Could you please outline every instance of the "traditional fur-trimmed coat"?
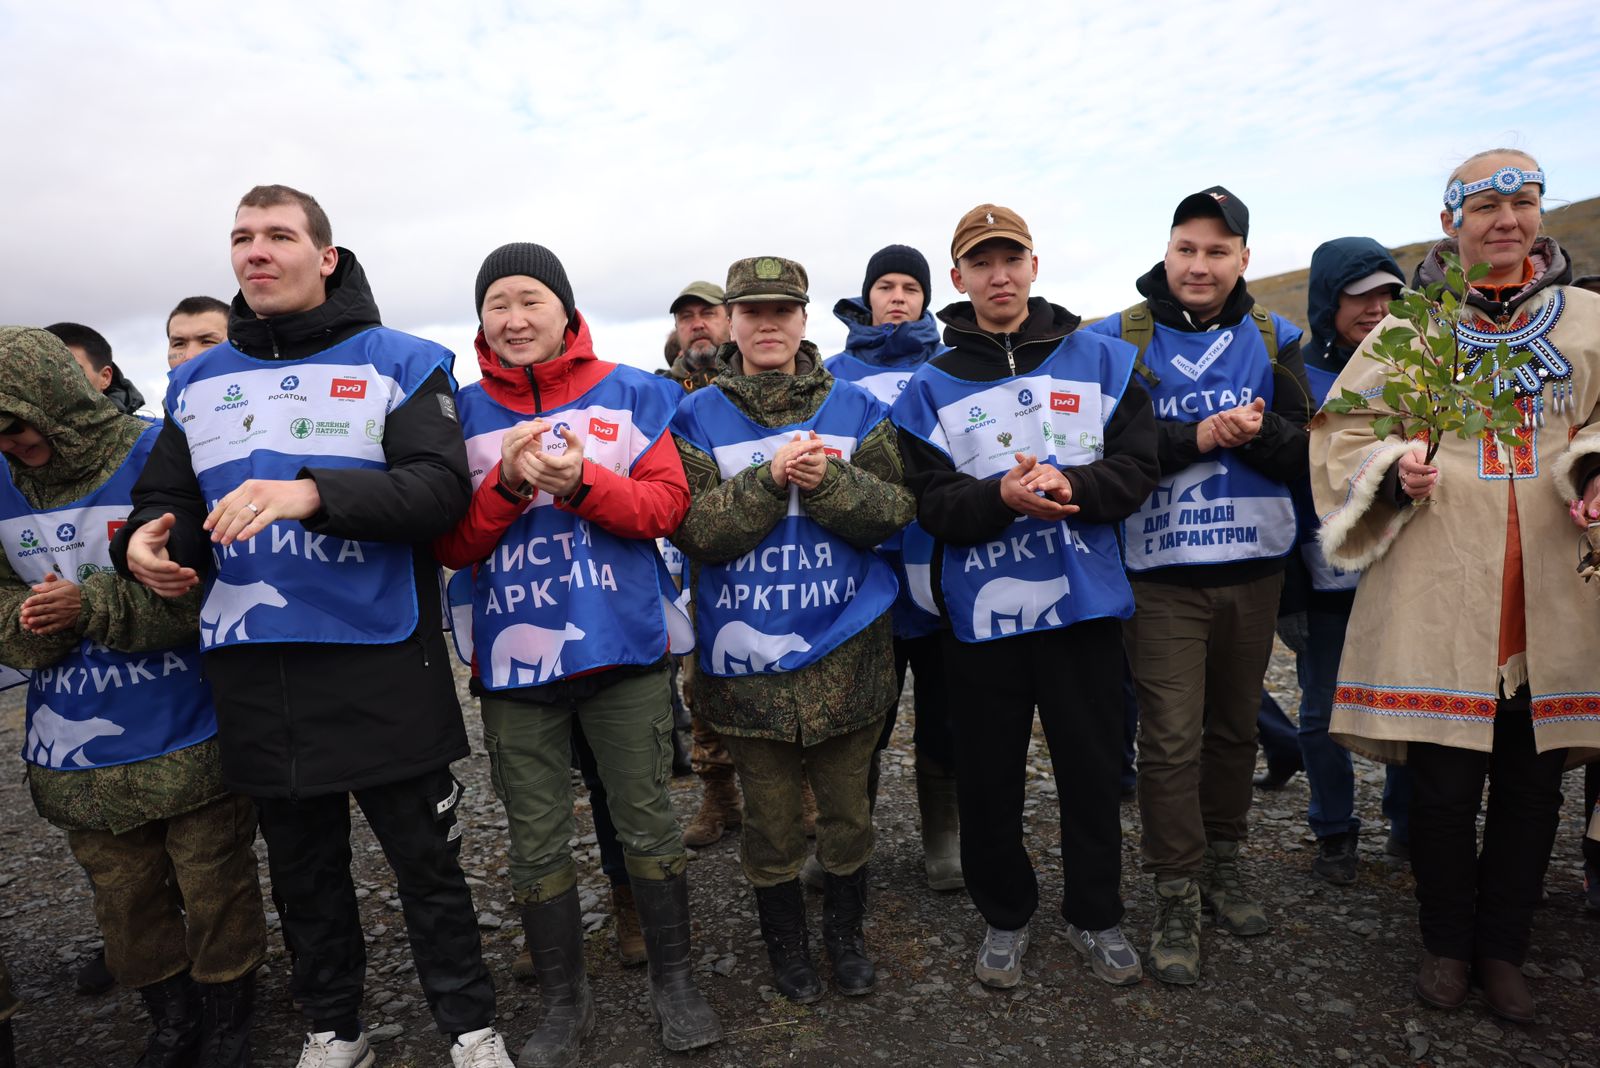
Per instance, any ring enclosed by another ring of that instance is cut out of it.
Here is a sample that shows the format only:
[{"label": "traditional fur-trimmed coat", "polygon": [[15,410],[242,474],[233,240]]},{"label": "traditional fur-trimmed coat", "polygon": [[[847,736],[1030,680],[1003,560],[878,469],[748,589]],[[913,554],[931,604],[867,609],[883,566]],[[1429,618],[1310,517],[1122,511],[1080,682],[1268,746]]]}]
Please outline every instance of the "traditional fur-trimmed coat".
[{"label": "traditional fur-trimmed coat", "polygon": [[[1447,437],[1433,462],[1441,471],[1428,506],[1396,505],[1384,475],[1415,442],[1373,438],[1370,415],[1319,413],[1310,425],[1311,480],[1324,552],[1335,565],[1363,570],[1340,664],[1331,731],[1343,745],[1376,759],[1402,764],[1412,740],[1490,752],[1497,697],[1529,684],[1537,750],[1572,748],[1575,763],[1600,754],[1579,751],[1600,748],[1600,583],[1585,583],[1576,572],[1578,532],[1567,512],[1576,474],[1591,469],[1600,450],[1600,296],[1552,283],[1565,258],[1549,241],[1551,257],[1535,259],[1549,281],[1533,283],[1499,320],[1472,323],[1474,329],[1500,332],[1514,345],[1539,336],[1571,366],[1572,399],[1558,408],[1550,388],[1544,392],[1544,418],[1520,433],[1522,444],[1514,450]],[[1516,500],[1525,592],[1527,651],[1501,664],[1498,652],[1508,515],[1511,494]],[[1371,337],[1342,372],[1333,389],[1372,393],[1382,387],[1382,367],[1369,357]],[[1397,325],[1391,317],[1372,333]]]}]

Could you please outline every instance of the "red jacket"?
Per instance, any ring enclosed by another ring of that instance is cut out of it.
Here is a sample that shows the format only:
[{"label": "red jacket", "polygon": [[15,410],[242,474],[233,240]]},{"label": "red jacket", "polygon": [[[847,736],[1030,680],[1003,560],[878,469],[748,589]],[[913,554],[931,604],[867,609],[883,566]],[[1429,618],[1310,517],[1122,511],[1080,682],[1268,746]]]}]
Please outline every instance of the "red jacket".
[{"label": "red jacket", "polygon": [[[690,506],[690,495],[678,451],[670,433],[663,433],[626,474],[618,474],[592,463],[585,463],[580,487],[571,497],[556,500],[556,508],[570,511],[620,537],[649,540],[675,532]],[[618,365],[596,358],[587,322],[579,314],[577,328],[566,333],[562,354],[550,360],[525,367],[506,367],[488,347],[481,329],[474,340],[485,391],[497,402],[532,417],[575,400],[602,380]],[[467,513],[454,529],[433,543],[434,554],[442,565],[459,570],[486,560],[510,526],[529,505],[509,500],[498,491],[499,463],[487,472],[473,495]]]}]

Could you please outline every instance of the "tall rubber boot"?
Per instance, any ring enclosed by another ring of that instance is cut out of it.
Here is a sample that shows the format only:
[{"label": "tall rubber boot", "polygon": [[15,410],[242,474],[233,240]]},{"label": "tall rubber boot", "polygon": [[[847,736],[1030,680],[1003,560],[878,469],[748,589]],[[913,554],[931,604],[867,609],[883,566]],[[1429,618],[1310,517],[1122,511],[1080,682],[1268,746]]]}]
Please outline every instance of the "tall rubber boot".
[{"label": "tall rubber boot", "polygon": [[822,987],[809,954],[808,936],[806,928],[804,895],[798,880],[790,880],[775,886],[755,889],[762,937],[766,945],[778,992],[794,1003],[803,1004],[817,1001],[822,996]]},{"label": "tall rubber boot", "polygon": [[583,934],[577,887],[573,886],[548,900],[522,906],[524,926],[539,987],[543,1010],[540,1022],[517,1057],[518,1068],[566,1068],[577,1063],[582,1040],[592,1032],[595,1024],[594,1006],[584,967]]},{"label": "tall rubber boot", "polygon": [[925,870],[930,888],[940,891],[960,890],[965,886],[960,857],[959,816],[956,778],[935,762],[919,753],[916,758],[916,782]]},{"label": "tall rubber boot", "polygon": [[823,933],[824,944],[832,966],[834,984],[840,993],[850,997],[870,993],[875,987],[875,967],[866,953],[863,928],[867,871],[864,865],[848,877],[825,873]]},{"label": "tall rubber boot", "polygon": [[200,984],[202,1032],[199,1068],[251,1068],[250,1032],[253,1021],[256,983],[256,974],[252,972],[233,981],[216,984]]},{"label": "tall rubber boot", "polygon": [[149,1012],[154,1027],[144,1051],[136,1063],[137,1068],[188,1068],[195,1064],[201,1038],[201,1007],[198,987],[186,972],[140,988],[139,993]]},{"label": "tall rubber boot", "polygon": [[664,880],[632,879],[633,895],[648,957],[650,981],[649,1004],[653,1018],[660,1023],[662,1044],[670,1051],[683,1051],[708,1045],[723,1039],[721,1021],[691,980],[691,934],[686,874],[681,873]]}]

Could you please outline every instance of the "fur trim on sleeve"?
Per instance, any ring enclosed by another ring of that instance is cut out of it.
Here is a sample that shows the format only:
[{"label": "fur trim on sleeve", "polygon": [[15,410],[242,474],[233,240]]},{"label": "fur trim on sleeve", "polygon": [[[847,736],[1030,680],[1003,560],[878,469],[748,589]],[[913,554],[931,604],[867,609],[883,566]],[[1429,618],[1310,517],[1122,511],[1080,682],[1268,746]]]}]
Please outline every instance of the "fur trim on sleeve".
[{"label": "fur trim on sleeve", "polygon": [[1574,475],[1580,459],[1584,457],[1600,454],[1600,436],[1581,435],[1574,439],[1552,465],[1553,484],[1561,498],[1563,505],[1581,495],[1581,488],[1576,485]]},{"label": "fur trim on sleeve", "polygon": [[[1341,506],[1322,518],[1318,538],[1325,556],[1332,563],[1347,570],[1365,570],[1382,557],[1401,529],[1413,517],[1415,509],[1408,507],[1392,508],[1393,515],[1383,521],[1376,538],[1362,551],[1346,552],[1346,543],[1355,531],[1367,518],[1387,471],[1404,454],[1415,448],[1416,442],[1391,440],[1375,447],[1349,482],[1345,500]],[[1388,508],[1388,502],[1378,502],[1377,508]]]}]

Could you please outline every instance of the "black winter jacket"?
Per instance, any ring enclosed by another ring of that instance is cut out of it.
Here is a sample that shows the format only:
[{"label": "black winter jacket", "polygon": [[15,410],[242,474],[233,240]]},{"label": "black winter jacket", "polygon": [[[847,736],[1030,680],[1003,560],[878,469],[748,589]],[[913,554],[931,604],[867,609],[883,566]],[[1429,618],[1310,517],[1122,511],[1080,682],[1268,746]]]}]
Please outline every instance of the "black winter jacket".
[{"label": "black winter jacket", "polygon": [[[387,417],[383,441],[387,470],[304,468],[299,475],[317,481],[322,509],[302,525],[310,532],[351,539],[410,543],[413,547],[413,578],[420,622],[410,638],[395,644],[268,643],[231,646],[202,654],[217,708],[224,782],[230,789],[253,797],[292,798],[359,789],[414,777],[469,754],[442,626],[439,577],[428,543],[456,525],[468,506],[470,482],[461,430],[453,414],[453,382],[440,369]],[[327,282],[327,302],[306,312],[258,320],[238,295],[230,317],[229,342],[249,356],[291,363],[380,325],[377,306],[354,254],[340,248],[338,266]],[[168,511],[177,517],[167,546],[171,558],[205,575],[215,566],[209,537],[201,525],[208,511],[192,466],[186,437],[169,416],[134,491],[134,513],[111,547],[115,566],[126,576],[127,539],[136,528]]]}]

